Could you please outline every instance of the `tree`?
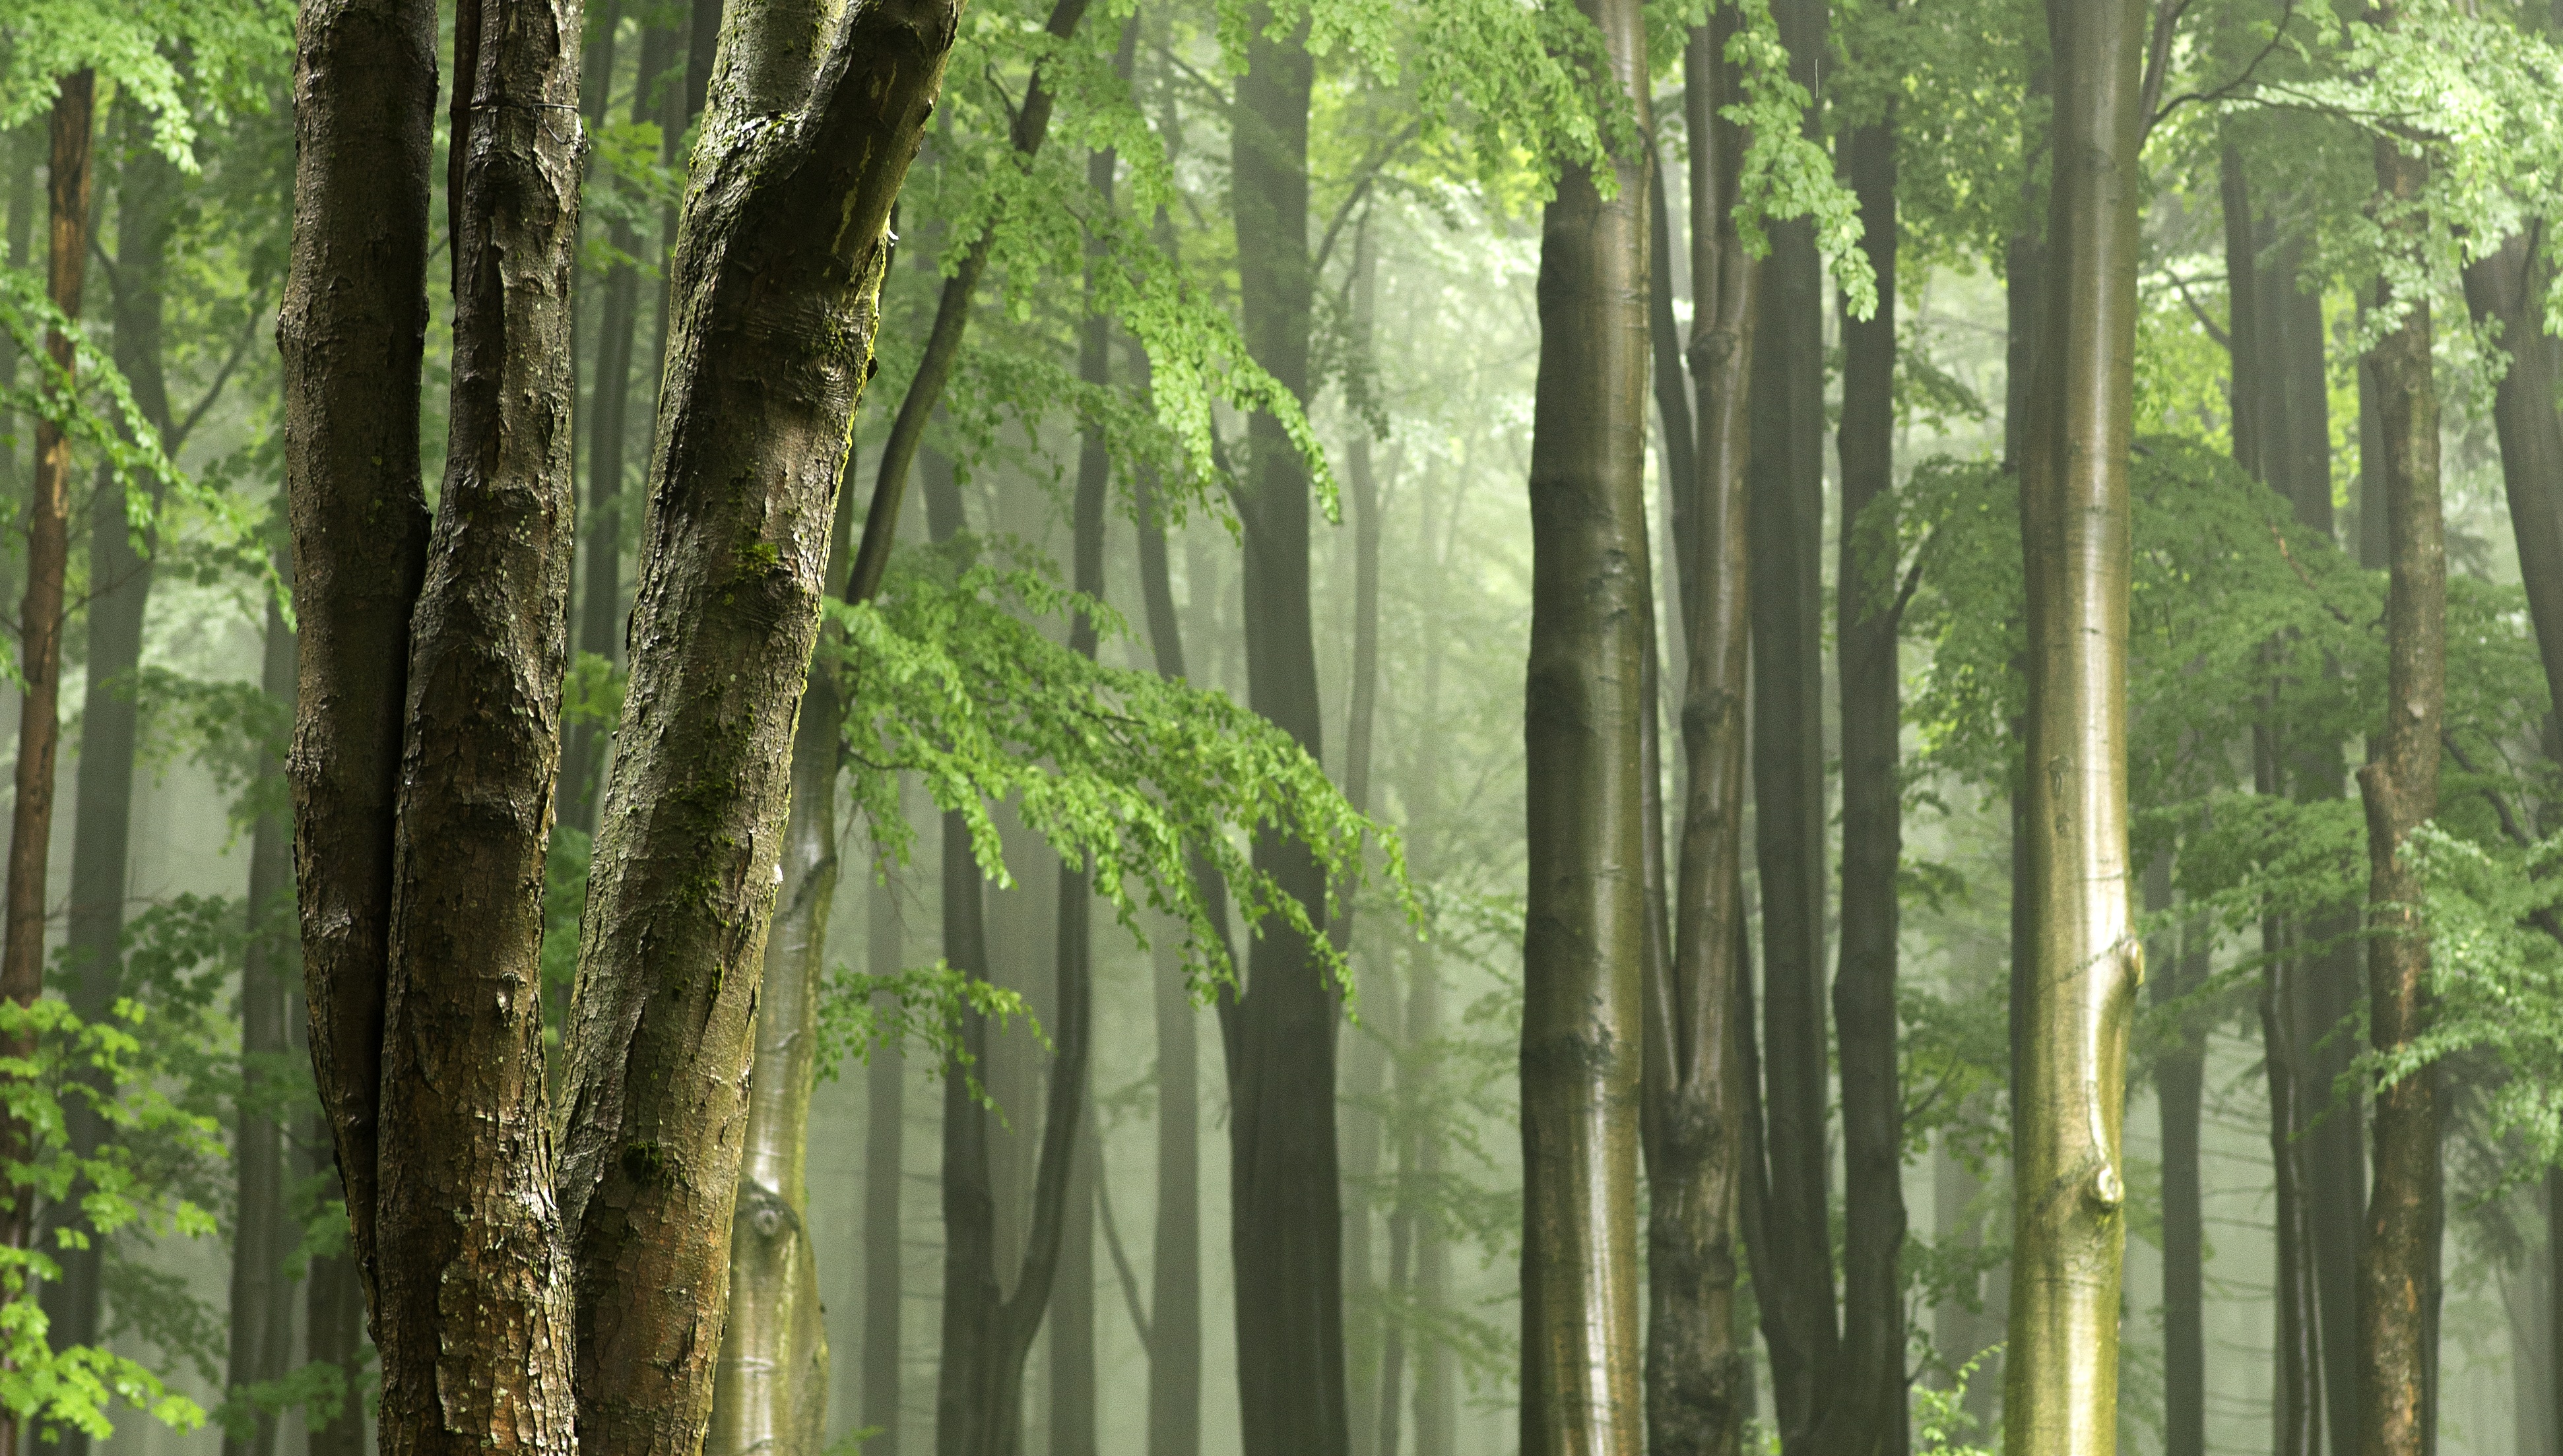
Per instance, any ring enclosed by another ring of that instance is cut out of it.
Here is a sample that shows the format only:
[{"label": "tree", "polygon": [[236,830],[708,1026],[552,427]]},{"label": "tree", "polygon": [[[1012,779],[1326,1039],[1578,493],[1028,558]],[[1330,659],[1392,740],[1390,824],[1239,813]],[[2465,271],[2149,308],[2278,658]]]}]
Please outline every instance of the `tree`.
[{"label": "tree", "polygon": [[1640,819],[1645,614],[1652,611],[1643,480],[1649,357],[1645,132],[1648,96],[1645,34],[1637,5],[1597,0],[1578,9],[1601,34],[1595,83],[1636,114],[1609,131],[1605,156],[1565,158],[1543,219],[1539,285],[1541,338],[1529,476],[1533,547],[1531,644],[1525,695],[1529,885],[1524,935],[1524,1003],[1520,1060],[1524,1190],[1520,1437],[1524,1456],[1637,1452],[1643,1440],[1635,1279],[1636,1115],[1643,1061],[1641,978],[1647,914]]},{"label": "tree", "polygon": [[2019,477],[2028,640],[2027,766],[2023,814],[2028,964],[2015,981],[2014,1172],[2016,1199],[2010,1342],[2006,1358],[2005,1444],[2054,1454],[2107,1451],[2115,1441],[2118,1303],[2126,1186],[2119,1139],[2127,1028],[2143,955],[2132,935],[2127,862],[2126,690],[2132,381],[2145,7],[2122,1],[2050,10],[2056,99],[2047,270]]}]

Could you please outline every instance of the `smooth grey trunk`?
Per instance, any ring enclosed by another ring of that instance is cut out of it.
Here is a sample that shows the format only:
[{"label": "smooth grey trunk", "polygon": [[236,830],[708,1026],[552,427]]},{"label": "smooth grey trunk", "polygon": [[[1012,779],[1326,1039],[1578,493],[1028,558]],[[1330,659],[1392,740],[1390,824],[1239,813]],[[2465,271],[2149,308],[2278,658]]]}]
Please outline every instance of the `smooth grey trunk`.
[{"label": "smooth grey trunk", "polygon": [[[2205,1242],[2201,1150],[2205,1036],[2193,1015],[2176,1021],[2155,1068],[2162,1165],[2162,1304],[2164,1324],[2165,1456],[2206,1456],[2206,1342],[2204,1308]],[[2150,994],[2158,1013],[2198,989],[2185,943],[2193,929],[2156,936],[2147,959],[2156,966]],[[2172,864],[2168,852],[2158,851],[2142,876],[2145,912],[2150,916],[2166,912],[2172,905]],[[2203,939],[2204,924],[2193,928]]]}]

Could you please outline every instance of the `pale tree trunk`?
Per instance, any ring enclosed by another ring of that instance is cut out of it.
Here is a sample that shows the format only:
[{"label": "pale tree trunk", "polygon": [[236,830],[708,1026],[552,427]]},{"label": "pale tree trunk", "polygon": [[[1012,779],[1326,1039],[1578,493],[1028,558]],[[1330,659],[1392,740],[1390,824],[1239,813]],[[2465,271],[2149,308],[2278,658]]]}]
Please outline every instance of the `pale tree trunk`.
[{"label": "pale tree trunk", "polygon": [[[1643,859],[1642,717],[1652,596],[1643,483],[1649,360],[1646,155],[1613,158],[1615,193],[1606,201],[1589,166],[1570,162],[1544,215],[1538,291],[1541,334],[1530,470],[1533,572],[1525,736],[1529,855],[1520,1059],[1524,1217],[1522,1264],[1520,1445],[1523,1456],[1634,1456],[1644,1445],[1637,1298],[1636,1200],[1647,904]],[[1647,122],[1646,48],[1640,8],[1628,0],[1592,0],[1580,8],[1598,27],[1610,79]]]},{"label": "pale tree trunk", "polygon": [[384,1372],[380,1438],[387,1454],[480,1450],[499,1431],[524,1451],[573,1450],[569,1306],[545,1095],[539,959],[543,874],[557,757],[574,494],[569,424],[569,315],[583,131],[565,115],[576,103],[578,5],[468,0],[456,17],[454,148],[448,199],[455,301],[453,395],[446,472],[411,631],[384,988],[374,1325]]},{"label": "pale tree trunk", "polygon": [[[903,1177],[905,1062],[895,1046],[876,1048],[867,1067],[867,1120],[864,1192],[865,1293],[859,1425],[880,1431],[866,1443],[871,1456],[897,1456],[900,1447],[904,1279],[900,1210]],[[868,909],[868,970],[875,976],[890,976],[902,968],[904,932],[895,890],[885,875],[873,882]]]},{"label": "pale tree trunk", "polygon": [[1845,363],[1839,449],[1842,471],[1837,624],[1843,794],[1841,938],[1833,998],[1841,1072],[1845,1174],[1843,1380],[1816,1425],[1814,1447],[1823,1456],[1902,1456],[1907,1447],[1904,1292],[1900,1259],[1907,1220],[1902,1196],[1903,1105],[1898,1070],[1897,948],[1901,841],[1897,610],[1877,597],[1875,578],[1894,567],[1891,543],[1881,563],[1861,530],[1873,509],[1893,510],[1896,231],[1893,101],[1878,121],[1852,129],[1841,142],[1843,165],[1862,212],[1865,249],[1876,274],[1877,310],[1865,321],[1840,308]]},{"label": "pale tree trunk", "polygon": [[1666,1456],[1733,1456],[1739,1449],[1752,1372],[1735,1337],[1736,1259],[1747,1093],[1739,1052],[1751,1029],[1734,1021],[1742,925],[1741,874],[1749,641],[1751,387],[1762,264],[1745,249],[1734,216],[1746,136],[1717,112],[1740,91],[1738,69],[1724,55],[1735,12],[1722,7],[1690,37],[1685,53],[1686,106],[1691,132],[1689,195],[1694,315],[1686,356],[1696,403],[1695,473],[1675,498],[1686,659],[1681,711],[1686,773],[1671,959],[1645,989],[1644,1127],[1650,1196],[1647,1383],[1649,1448]]},{"label": "pale tree trunk", "polygon": [[2126,714],[2133,334],[2140,193],[2140,75],[2147,7],[2137,0],[2051,9],[2055,109],[2047,283],[2020,464],[2029,681],[2021,844],[2027,960],[2016,972],[2014,1148],[2015,1231],[2005,1404],[2006,1447],[2051,1456],[2093,1456],[2115,1449],[2118,1329],[2126,1188],[2121,1140],[2127,1032],[2143,955],[2132,935],[2127,862]]},{"label": "pale tree trunk", "polygon": [[580,1441],[633,1455],[688,1452],[703,1439],[726,1301],[730,1236],[763,945],[781,874],[795,715],[815,640],[848,423],[869,371],[891,207],[936,96],[959,14],[953,0],[847,10],[787,4],[731,12],[672,269],[673,310],[631,632],[631,673],[582,924],[580,996],[570,1014],[560,1197],[575,1262]]},{"label": "pale tree trunk", "polygon": [[[42,995],[55,767],[60,731],[59,703],[67,570],[70,442],[53,423],[38,421],[34,479],[28,511],[28,578],[20,616],[23,691],[8,868],[5,940],[0,942],[0,996],[24,1007]],[[95,103],[95,74],[85,70],[61,79],[51,117],[48,292],[58,309],[77,318],[87,261]],[[29,1248],[36,1232],[33,1189],[17,1189],[0,1233],[11,1247]],[[13,1118],[6,1128],[6,1155],[23,1161],[30,1152],[31,1131]],[[74,342],[62,333],[48,332],[48,355],[67,374],[74,365]],[[32,1033],[0,1038],[0,1051],[23,1058],[35,1051]],[[19,1428],[15,1417],[0,1411],[0,1450],[14,1450]]]}]

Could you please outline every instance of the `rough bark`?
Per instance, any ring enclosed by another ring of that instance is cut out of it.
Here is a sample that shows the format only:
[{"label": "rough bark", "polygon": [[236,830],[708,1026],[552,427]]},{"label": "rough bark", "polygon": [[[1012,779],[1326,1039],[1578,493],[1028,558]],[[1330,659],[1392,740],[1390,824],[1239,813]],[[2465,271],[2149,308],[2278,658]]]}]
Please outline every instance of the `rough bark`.
[{"label": "rough bark", "polygon": [[[1344,1456],[1349,1442],[1342,1305],[1340,1181],[1336,1125],[1336,998],[1312,947],[1287,929],[1270,924],[1251,945],[1243,992],[1223,1020],[1231,1091],[1231,1229],[1237,1362],[1245,1456]],[[1244,340],[1252,356],[1303,402],[1308,394],[1314,281],[1308,245],[1308,120],[1315,63],[1305,47],[1305,21],[1287,38],[1269,37],[1270,17],[1257,5],[1232,117],[1235,224]],[[1243,525],[1249,704],[1322,762],[1322,736],[1311,622],[1308,561],[1309,480],[1278,419],[1261,412],[1252,418],[1240,510]],[[1322,934],[1326,885],[1309,848],[1293,839],[1265,833],[1254,842],[1254,865],[1304,906]]]},{"label": "rough bark", "polygon": [[[2397,298],[2382,284],[2378,305],[2401,315],[2370,353],[2380,408],[2382,480],[2390,562],[2386,622],[2388,664],[2385,721],[2358,776],[2369,833],[2368,976],[2371,1046],[2389,1054],[2421,1034],[2428,1016],[2429,942],[2414,913],[2422,888],[2404,849],[2411,830],[2436,813],[2445,704],[2446,569],[2440,493],[2439,411],[2432,370],[2432,318],[2427,297]],[[2438,1076],[2432,1068],[2376,1090],[2372,1123],[2374,1173],[2359,1270],[2358,1333],[2361,1456],[2424,1456],[2434,1446],[2429,1391],[2437,1359],[2436,1314],[2444,1210]],[[2426,177],[2426,163],[2395,137],[2382,137],[2375,151],[2380,205],[2388,210],[2389,246],[2418,249],[2421,221],[2412,212]],[[2391,6],[2370,13],[2377,24],[2395,23]]]},{"label": "rough bark", "polygon": [[1903,1107],[1898,1071],[1897,947],[1901,842],[1897,628],[1893,609],[1878,600],[1877,583],[1895,564],[1864,546],[1865,516],[1877,501],[1892,510],[1894,414],[1896,236],[1892,102],[1878,122],[1852,129],[1842,142],[1844,169],[1862,211],[1865,249],[1876,273],[1878,303],[1869,320],[1840,309],[1844,362],[1839,454],[1842,484],[1837,623],[1843,796],[1840,942],[1833,1000],[1839,1049],[1845,1168],[1844,1380],[1816,1428],[1814,1446],[1823,1456],[1904,1456],[1906,1335],[1900,1258],[1907,1219],[1902,1196]]},{"label": "rough bark", "polygon": [[[1798,220],[1772,225],[1752,367],[1753,431],[1748,471],[1755,564],[1751,582],[1753,825],[1762,915],[1764,1104],[1771,1207],[1762,1223],[1771,1243],[1756,1255],[1755,1288],[1772,1373],[1776,1421],[1787,1456],[1805,1456],[1839,1386],[1841,1351],[1831,1244],[1828,1117],[1830,1074],[1826,1029],[1826,756],[1823,719],[1822,540],[1824,532],[1822,272],[1811,222]],[[1796,81],[1814,94],[1815,68],[1826,44],[1824,0],[1782,0],[1773,7]]]},{"label": "rough bark", "polygon": [[1675,499],[1686,659],[1681,710],[1684,793],[1670,964],[1645,988],[1644,1128],[1649,1192],[1649,1320],[1646,1369],[1649,1447],[1668,1456],[1735,1456],[1752,1375],[1734,1331],[1741,1117],[1747,1103],[1733,1013],[1740,942],[1750,577],[1749,461],[1755,327],[1762,264],[1744,248],[1733,214],[1746,135],[1717,112],[1736,94],[1741,81],[1724,53],[1734,14],[1722,8],[1689,37],[1684,60],[1690,147],[1689,216],[1694,314],[1685,354],[1696,405],[1681,412],[1696,424],[1693,474]]},{"label": "rough bark", "polygon": [[431,0],[315,0],[298,14],[295,88],[296,152],[294,240],[278,332],[285,377],[285,449],[298,625],[296,713],[288,769],[295,807],[296,877],[309,1046],[350,1221],[348,1257],[369,1308],[375,1289],[376,1157],[383,1020],[382,990],[391,914],[394,803],[399,777],[412,609],[426,570],[428,520],[419,475],[419,409],[438,15]]},{"label": "rough bark", "polygon": [[[284,1128],[277,1121],[279,1091],[268,1085],[291,1048],[287,979],[292,963],[292,824],[287,815],[271,813],[260,816],[252,831],[248,889],[248,941],[241,975],[243,1093],[235,1124],[233,1160],[237,1200],[230,1289],[230,1339],[226,1388],[236,1396],[243,1386],[282,1378],[292,1368],[292,1286],[285,1269],[296,1233],[287,1198]],[[276,603],[269,603],[261,686],[273,698],[291,705],[295,688],[296,640]],[[277,1418],[261,1410],[245,1437],[226,1430],[224,1456],[267,1456],[276,1449]],[[281,756],[266,761],[262,777],[281,792],[284,768]]]},{"label": "rough bark", "polygon": [[[902,1412],[900,1356],[903,1342],[903,1256],[900,1209],[903,1175],[905,1060],[896,1048],[876,1049],[868,1065],[864,1199],[864,1313],[859,1425],[880,1431],[865,1444],[873,1456],[899,1456]],[[873,882],[868,909],[868,970],[875,976],[894,975],[903,965],[903,932],[895,890],[885,876]]]},{"label": "rough bark", "polygon": [[447,463],[411,635],[384,991],[374,1328],[382,1363],[381,1444],[386,1453],[573,1450],[569,1307],[545,1089],[540,964],[544,866],[555,783],[574,508],[569,318],[583,131],[565,118],[577,99],[578,0],[467,0],[456,19],[456,98],[448,196],[455,303],[453,388]]},{"label": "rough bark", "polygon": [[[605,280],[588,415],[584,427],[588,440],[587,501],[578,548],[579,594],[575,650],[615,660],[622,648],[621,510],[642,285],[637,259],[643,244],[637,227],[618,214],[609,226],[609,243],[616,256]],[[571,728],[562,752],[560,807],[562,823],[589,834],[594,833],[607,729],[584,722]],[[653,82],[673,65],[681,37],[675,26],[661,24],[644,31],[639,71],[630,108],[633,123],[664,119],[665,105],[654,105]],[[585,98],[601,112],[605,98],[603,87],[594,84]]]},{"label": "rough bark", "polygon": [[[2165,1456],[2206,1456],[2205,1239],[2201,1152],[2205,1049],[2202,1029],[2185,1016],[2174,1023],[2170,1040],[2156,1059],[2155,1074],[2162,1166],[2162,1307],[2164,1314]],[[2205,938],[2204,924],[2158,934],[2147,960],[2160,963],[2150,991],[2158,1012],[2199,988],[2205,965],[2193,968],[2185,940]],[[2142,877],[2146,913],[2157,916],[2172,907],[2171,859],[2159,852]]]},{"label": "rough bark", "polygon": [[[1651,589],[1643,481],[1649,368],[1647,156],[1611,158],[1615,193],[1605,200],[1590,167],[1566,165],[1543,220],[1538,299],[1541,330],[1530,469],[1533,575],[1525,733],[1529,855],[1520,1075],[1524,1186],[1520,1430],[1523,1456],[1610,1456],[1642,1450],[1635,1199],[1644,1031],[1642,969],[1646,946],[1641,741]],[[1600,31],[1607,77],[1647,122],[1646,51],[1640,8],[1627,0],[1593,0],[1580,7]]]},{"label": "rough bark", "polygon": [[2141,185],[2139,80],[2147,10],[2140,0],[2050,10],[2056,99],[2048,240],[2051,256],[2020,468],[2029,654],[2023,841],[2027,963],[2017,972],[2014,1128],[2015,1231],[2005,1405],[2009,1449],[2081,1456],[2115,1449],[2118,1322],[2126,1188],[2121,1141],[2127,1028],[2144,958],[2131,930],[2127,854],[2126,705],[2133,335]]},{"label": "rough bark", "polygon": [[723,1313],[758,973],[778,885],[795,715],[817,634],[834,499],[854,408],[869,371],[889,212],[935,98],[959,18],[956,0],[903,0],[843,13],[783,4],[732,12],[724,22],[719,85],[706,114],[672,273],[674,307],[633,620],[631,673],[582,924],[579,997],[570,1013],[560,1192],[574,1257],[580,1442],[631,1454],[689,1452],[703,1438]]}]

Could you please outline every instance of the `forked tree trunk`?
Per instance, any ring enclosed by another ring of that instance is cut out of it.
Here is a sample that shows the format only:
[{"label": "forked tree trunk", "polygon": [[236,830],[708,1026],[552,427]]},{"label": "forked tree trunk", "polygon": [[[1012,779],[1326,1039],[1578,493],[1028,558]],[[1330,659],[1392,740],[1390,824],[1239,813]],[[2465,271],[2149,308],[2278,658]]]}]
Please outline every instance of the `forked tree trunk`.
[{"label": "forked tree trunk", "polygon": [[847,453],[847,424],[869,371],[891,207],[934,101],[958,21],[957,0],[912,0],[848,10],[790,4],[731,11],[673,266],[674,310],[631,632],[631,675],[582,925],[580,997],[569,1017],[561,1200],[574,1251],[581,1443],[634,1456],[690,1452],[704,1433],[727,1291],[729,1244],[760,968],[785,836],[794,718],[817,635],[834,499]]},{"label": "forked tree trunk", "polygon": [[[2389,1055],[2422,1034],[2428,1019],[2429,941],[2414,912],[2423,888],[2404,848],[2412,829],[2436,814],[2445,705],[2446,574],[2431,312],[2427,296],[2399,298],[2381,286],[2379,306],[2401,314],[2371,352],[2380,408],[2382,476],[2389,556],[2386,718],[2359,776],[2368,833],[2368,980],[2371,1046]],[[2373,1115],[2374,1171],[2358,1284],[2360,1447],[2362,1456],[2424,1456],[2435,1447],[2431,1389],[2437,1357],[2436,1318],[2444,1212],[2439,1075],[2430,1067],[2377,1090]],[[2412,212],[2426,182],[2427,164],[2401,137],[2383,136],[2374,145],[2380,203],[2389,210],[2388,245],[2418,254],[2425,221]],[[2370,12],[2373,23],[2395,25],[2397,6]]]},{"label": "forked tree trunk", "polygon": [[2127,1032],[2143,955],[2132,935],[2127,862],[2126,712],[2133,342],[2141,181],[2139,81],[2147,7],[2137,0],[2051,9],[2056,98],[2049,235],[2051,259],[2020,469],[2029,666],[2023,840],[2027,960],[2016,982],[2014,1138],[2015,1233],[2005,1407],[2006,1447],[2051,1456],[2091,1456],[2115,1449],[2119,1309],[2126,1187],[2121,1137]]},{"label": "forked tree trunk", "polygon": [[1855,128],[1842,140],[1843,163],[1865,222],[1864,247],[1876,274],[1877,310],[1866,320],[1840,308],[1845,363],[1839,453],[1842,469],[1837,626],[1843,793],[1841,937],[1833,1002],[1839,1045],[1845,1174],[1843,1380],[1815,1431],[1820,1456],[1902,1456],[1906,1449],[1906,1333],[1901,1255],[1907,1218],[1902,1196],[1903,1105],[1898,1070],[1897,948],[1901,841],[1900,709],[1896,611],[1878,592],[1878,579],[1894,570],[1893,545],[1878,553],[1865,516],[1893,509],[1896,231],[1893,104],[1876,122]]},{"label": "forked tree trunk", "polygon": [[1686,356],[1695,402],[1678,416],[1696,422],[1694,474],[1675,499],[1686,656],[1680,718],[1686,764],[1671,959],[1644,990],[1644,1134],[1649,1191],[1649,1323],[1645,1361],[1649,1448],[1666,1456],[1733,1456],[1739,1449],[1752,1374],[1735,1333],[1737,1219],[1744,1148],[1739,1134],[1750,1103],[1739,1053],[1751,1029],[1734,1023],[1740,940],[1751,565],[1747,471],[1752,418],[1750,399],[1761,262],[1746,251],[1734,216],[1746,135],[1718,113],[1741,89],[1737,67],[1723,57],[1736,13],[1722,6],[1688,40],[1684,61],[1690,146],[1689,217],[1694,312]]},{"label": "forked tree trunk", "polygon": [[[1637,1299],[1636,1198],[1647,906],[1641,813],[1646,615],[1652,611],[1644,480],[1649,352],[1646,155],[1609,159],[1615,188],[1606,201],[1590,166],[1569,162],[1544,213],[1538,294],[1541,335],[1530,469],[1533,576],[1525,734],[1529,856],[1520,1064],[1524,1217],[1521,1286],[1520,1449],[1524,1456],[1635,1456],[1644,1446]],[[1640,7],[1629,0],[1589,0],[1579,7],[1599,30],[1607,78],[1647,123],[1646,44]]]},{"label": "forked tree trunk", "polygon": [[502,1429],[529,1452],[574,1450],[570,1306],[546,1105],[540,964],[544,868],[557,767],[574,504],[569,334],[582,131],[564,118],[577,102],[578,0],[467,0],[456,16],[454,143],[448,197],[455,305],[452,409],[446,471],[412,628],[391,873],[392,907],[384,988],[374,1325],[384,1372],[380,1438],[387,1454],[478,1451]]}]

